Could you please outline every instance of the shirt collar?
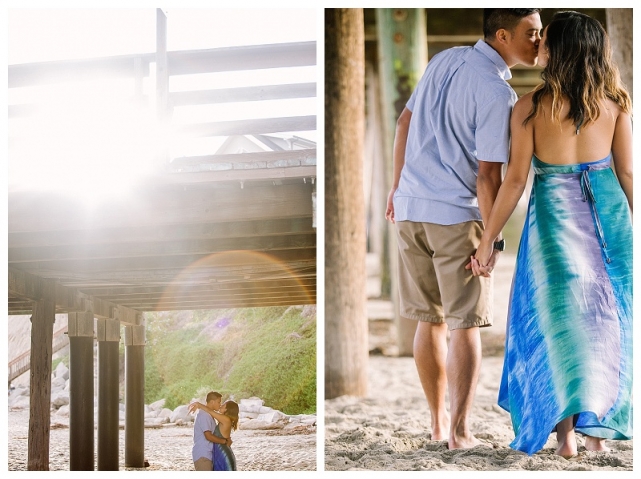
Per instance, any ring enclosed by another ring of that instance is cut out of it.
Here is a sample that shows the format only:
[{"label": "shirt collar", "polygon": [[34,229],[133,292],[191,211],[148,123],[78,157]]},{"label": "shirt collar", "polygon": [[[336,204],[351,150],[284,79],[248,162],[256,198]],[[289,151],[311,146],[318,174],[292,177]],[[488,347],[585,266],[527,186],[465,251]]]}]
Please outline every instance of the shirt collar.
[{"label": "shirt collar", "polygon": [[475,45],[474,48],[486,56],[491,61],[497,66],[500,75],[504,80],[508,80],[512,78],[511,72],[505,61],[503,59],[494,48],[493,48],[482,39],[479,39]]}]

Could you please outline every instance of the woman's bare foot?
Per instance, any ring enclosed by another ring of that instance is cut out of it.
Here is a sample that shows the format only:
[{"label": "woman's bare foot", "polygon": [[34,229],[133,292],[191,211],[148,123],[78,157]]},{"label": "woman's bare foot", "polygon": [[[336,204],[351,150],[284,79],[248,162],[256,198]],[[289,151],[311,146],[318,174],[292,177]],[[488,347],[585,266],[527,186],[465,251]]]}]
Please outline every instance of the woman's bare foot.
[{"label": "woman's bare foot", "polygon": [[568,459],[572,457],[577,455],[577,446],[576,441],[574,436],[571,440],[564,440],[558,441],[558,446],[555,454]]},{"label": "woman's bare foot", "polygon": [[607,452],[611,450],[605,445],[605,439],[590,436],[586,436],[585,446],[588,451],[600,451]]},{"label": "woman's bare foot", "polygon": [[573,421],[573,416],[570,416],[557,424],[557,441],[558,445],[555,454],[568,459],[576,455],[577,455],[577,445]]}]

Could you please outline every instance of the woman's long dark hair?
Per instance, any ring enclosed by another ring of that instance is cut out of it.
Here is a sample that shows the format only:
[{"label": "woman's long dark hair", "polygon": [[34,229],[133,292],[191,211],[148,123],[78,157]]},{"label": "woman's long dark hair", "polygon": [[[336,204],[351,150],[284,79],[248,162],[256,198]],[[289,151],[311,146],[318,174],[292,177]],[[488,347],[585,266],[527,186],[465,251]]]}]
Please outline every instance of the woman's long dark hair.
[{"label": "woman's long dark hair", "polygon": [[631,101],[628,93],[621,82],[618,69],[612,59],[612,53],[608,36],[600,23],[586,14],[570,11],[556,13],[547,28],[546,41],[549,56],[548,63],[541,75],[544,82],[535,89],[532,99],[532,110],[525,120],[524,124],[537,116],[542,107],[541,100],[549,94],[552,101],[552,119],[560,124],[560,114],[563,102],[567,99],[570,107],[568,116],[576,127],[578,133],[580,127],[595,121],[599,116],[601,102],[607,98],[618,104],[623,111],[631,113]]}]

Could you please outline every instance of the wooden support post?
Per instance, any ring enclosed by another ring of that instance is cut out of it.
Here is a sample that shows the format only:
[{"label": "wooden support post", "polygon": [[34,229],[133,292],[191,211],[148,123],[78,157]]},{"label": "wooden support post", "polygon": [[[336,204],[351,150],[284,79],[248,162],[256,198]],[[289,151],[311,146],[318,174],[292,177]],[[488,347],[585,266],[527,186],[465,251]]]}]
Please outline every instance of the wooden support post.
[{"label": "wooden support post", "polygon": [[365,396],[367,391],[368,341],[366,299],[366,268],[365,214],[363,184],[364,104],[364,21],[362,9],[325,9],[325,145],[326,157],[325,182],[325,398],[331,398],[343,395]]},{"label": "wooden support post", "polygon": [[[169,82],[168,67],[167,44],[167,18],[162,9],[158,8],[156,10],[156,110],[158,123],[162,132],[168,127],[169,119]],[[168,144],[163,144],[158,154],[159,167],[164,170],[169,161],[169,149]],[[163,139],[167,136],[163,134]]]},{"label": "wooden support post", "polygon": [[27,470],[35,471],[49,471],[50,430],[51,380],[53,326],[55,319],[55,286],[53,282],[47,281],[41,281],[41,299],[35,302],[33,309],[31,333],[30,378],[30,405]]},{"label": "wooden support post", "polygon": [[119,470],[119,357],[120,321],[112,319],[98,319],[97,324],[98,354],[98,438],[97,465],[99,471],[114,470]]},{"label": "wooden support post", "polygon": [[144,467],[144,358],[145,328],[143,324],[139,326],[126,326],[124,335],[125,353],[125,467]]},{"label": "wooden support post", "polygon": [[94,471],[94,328],[94,317],[92,311],[69,313],[68,331],[70,344],[69,366],[70,382],[70,414],[69,418],[70,440],[70,471],[80,470],[89,471]]},{"label": "wooden support post", "polygon": [[[376,9],[376,20],[378,32],[379,70],[381,76],[383,131],[385,149],[387,185],[386,189],[389,193],[392,182],[392,151],[396,122],[411,95],[427,64],[427,38],[425,9]],[[416,327],[416,321],[411,321],[400,317],[398,302],[398,288],[396,279],[398,263],[395,225],[388,225],[384,234],[387,243],[381,263],[382,290],[389,293],[394,304],[398,336],[399,356],[409,356],[413,355],[413,339]]]}]

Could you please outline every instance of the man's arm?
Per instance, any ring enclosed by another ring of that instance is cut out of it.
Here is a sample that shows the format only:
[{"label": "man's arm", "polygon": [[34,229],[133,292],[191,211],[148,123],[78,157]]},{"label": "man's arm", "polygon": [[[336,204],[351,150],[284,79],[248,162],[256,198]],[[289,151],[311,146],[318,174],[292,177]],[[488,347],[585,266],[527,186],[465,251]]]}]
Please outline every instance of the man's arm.
[{"label": "man's arm", "polygon": [[[502,170],[503,164],[496,162],[479,161],[477,180],[477,193],[479,209],[484,225],[487,226],[497,195],[502,183]],[[494,267],[498,258],[499,251],[494,249],[487,265],[490,269]],[[500,240],[502,234],[499,232],[497,236],[493,241]],[[468,264],[466,268],[470,269],[472,264]],[[485,276],[489,276],[488,272]]]},{"label": "man's arm", "polygon": [[405,153],[409,127],[412,114],[411,110],[405,107],[398,119],[396,129],[393,151],[393,180],[392,187],[388,196],[385,218],[392,223],[395,223],[393,200],[394,193],[398,187],[402,170],[405,162]]},{"label": "man's arm", "polygon": [[208,431],[204,431],[205,438],[209,441],[215,443],[231,446],[232,442],[232,438],[223,438],[216,436],[210,431],[206,430]]}]

